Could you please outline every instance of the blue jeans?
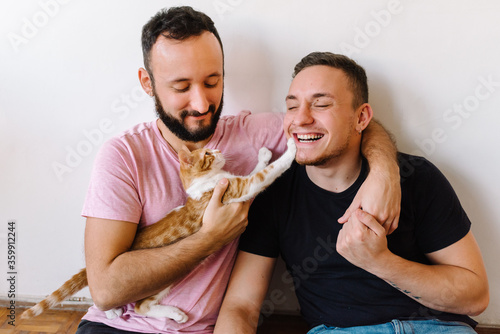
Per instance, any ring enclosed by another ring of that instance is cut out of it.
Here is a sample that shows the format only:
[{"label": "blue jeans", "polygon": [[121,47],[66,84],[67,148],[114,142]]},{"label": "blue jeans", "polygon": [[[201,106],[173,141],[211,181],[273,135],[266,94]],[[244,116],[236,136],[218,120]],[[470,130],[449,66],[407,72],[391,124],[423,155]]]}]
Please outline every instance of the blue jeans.
[{"label": "blue jeans", "polygon": [[447,322],[436,320],[420,320],[404,321],[394,320],[389,323],[367,326],[361,326],[345,328],[333,327],[329,327],[324,325],[320,325],[310,330],[307,334],[420,334],[418,333],[427,334],[441,333],[456,334],[464,334],[477,333],[469,325],[459,322]]}]

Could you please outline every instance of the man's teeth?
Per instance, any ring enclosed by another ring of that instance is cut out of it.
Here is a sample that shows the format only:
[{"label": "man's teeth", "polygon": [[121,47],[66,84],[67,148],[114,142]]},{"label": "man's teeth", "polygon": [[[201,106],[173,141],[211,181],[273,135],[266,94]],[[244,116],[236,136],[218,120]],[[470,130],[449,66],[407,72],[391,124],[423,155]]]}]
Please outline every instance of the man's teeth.
[{"label": "man's teeth", "polygon": [[297,138],[299,141],[300,142],[312,142],[320,139],[324,136],[323,135],[317,134],[307,134],[299,135],[298,133]]}]

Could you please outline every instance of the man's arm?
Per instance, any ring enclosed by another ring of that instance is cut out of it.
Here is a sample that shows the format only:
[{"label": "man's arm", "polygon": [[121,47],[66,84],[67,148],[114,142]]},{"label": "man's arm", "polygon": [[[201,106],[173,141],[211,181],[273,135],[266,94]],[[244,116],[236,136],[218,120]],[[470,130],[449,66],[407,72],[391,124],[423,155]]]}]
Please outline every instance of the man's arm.
[{"label": "man's arm", "polygon": [[345,223],[353,212],[359,208],[375,216],[385,229],[389,235],[397,228],[400,214],[401,194],[399,168],[397,160],[397,149],[394,141],[389,133],[377,121],[372,120],[363,132],[362,145],[361,149],[363,156],[367,159],[370,171],[367,178],[359,190],[352,203],[341,218],[339,220],[340,223]]},{"label": "man's arm", "polygon": [[489,302],[488,281],[481,253],[471,231],[465,237],[453,244],[438,251],[426,254],[433,265],[426,265],[406,260],[390,252],[387,246],[385,231],[372,216],[359,209],[343,227],[339,234],[337,245],[337,251],[353,264],[375,275],[425,306],[440,311],[473,316],[479,314],[485,310]]},{"label": "man's arm", "polygon": [[105,310],[124,305],[158,293],[175,281],[188,273],[205,258],[225,245],[241,234],[246,226],[249,203],[235,203],[228,205],[222,205],[221,200],[227,185],[227,181],[223,184],[219,184],[215,189],[211,200],[205,212],[202,228],[196,233],[171,245],[158,248],[129,251],[136,233],[137,225],[129,222],[109,220],[88,217],[85,232],[85,248],[88,282],[92,297],[95,303],[100,309]]},{"label": "man's arm", "polygon": [[270,258],[240,251],[233,270],[228,287],[213,334],[245,334],[256,333],[261,306],[268,290],[269,284],[276,262],[276,258]]}]

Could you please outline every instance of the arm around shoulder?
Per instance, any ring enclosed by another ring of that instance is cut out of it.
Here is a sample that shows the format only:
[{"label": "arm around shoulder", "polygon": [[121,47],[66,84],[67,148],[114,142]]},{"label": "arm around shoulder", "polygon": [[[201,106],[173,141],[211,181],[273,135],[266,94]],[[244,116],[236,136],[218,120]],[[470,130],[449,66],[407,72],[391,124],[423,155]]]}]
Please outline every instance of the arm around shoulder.
[{"label": "arm around shoulder", "polygon": [[398,226],[400,212],[401,198],[401,193],[399,167],[397,160],[397,148],[390,134],[377,122],[372,120],[363,131],[363,135],[361,149],[363,156],[367,159],[369,166],[369,174],[350,206],[339,220],[340,223],[345,223],[354,212],[359,208],[373,215],[385,229],[388,234],[392,233]]},{"label": "arm around shoulder", "polygon": [[397,147],[392,135],[376,120],[373,118],[363,132],[362,147],[362,153],[367,159],[369,161],[371,170],[383,171],[387,169],[393,174],[397,168],[398,180],[399,178],[399,169],[397,161]]}]

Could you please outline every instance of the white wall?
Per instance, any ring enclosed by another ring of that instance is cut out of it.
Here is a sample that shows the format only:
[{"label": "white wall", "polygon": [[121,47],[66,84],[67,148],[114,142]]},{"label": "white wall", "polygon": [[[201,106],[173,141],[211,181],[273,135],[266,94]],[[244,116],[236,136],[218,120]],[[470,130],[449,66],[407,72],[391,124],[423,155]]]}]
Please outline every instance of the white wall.
[{"label": "white wall", "polygon": [[[489,308],[477,320],[484,324],[500,324],[500,269],[498,265],[500,229],[499,181],[495,172],[500,164],[498,149],[500,116],[500,27],[498,22],[500,2],[493,0],[425,0],[305,1],[225,0],[195,1],[149,1],[7,0],[0,3],[0,156],[2,160],[0,167],[0,270],[7,274],[7,222],[15,218],[17,231],[16,260],[17,282],[16,293],[22,297],[47,295],[84,265],[83,248],[84,221],[80,214],[95,154],[103,141],[136,123],[154,119],[153,103],[139,90],[136,72],[141,63],[140,32],[143,24],[160,8],[171,5],[188,4],[207,13],[214,19],[224,42],[226,55],[226,114],[248,109],[256,112],[284,110],[284,99],[294,64],[310,51],[330,51],[349,54],[367,69],[371,92],[370,100],[378,118],[395,134],[401,151],[424,154],[443,171],[455,188],[473,223],[473,229],[482,250],[490,279],[491,301]],[[271,309],[284,310],[295,309],[296,305],[282,298],[267,306]],[[3,277],[0,281],[0,294],[5,296],[9,286]],[[287,290],[277,279],[273,288]]]}]

